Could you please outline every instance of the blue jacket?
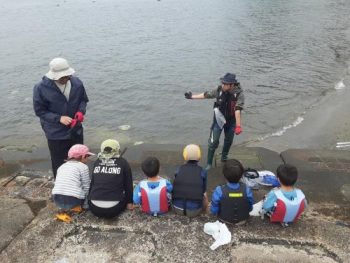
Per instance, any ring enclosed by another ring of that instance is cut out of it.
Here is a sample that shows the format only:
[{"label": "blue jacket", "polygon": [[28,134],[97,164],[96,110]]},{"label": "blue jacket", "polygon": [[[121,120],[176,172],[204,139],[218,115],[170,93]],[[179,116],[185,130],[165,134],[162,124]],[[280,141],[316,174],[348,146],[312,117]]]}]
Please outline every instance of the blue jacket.
[{"label": "blue jacket", "polygon": [[38,84],[34,86],[33,97],[33,104],[35,113],[40,119],[41,125],[48,140],[63,140],[70,139],[70,128],[60,123],[60,116],[68,116],[73,118],[76,112],[79,111],[85,115],[88,98],[82,82],[76,77],[72,76],[70,80],[71,84],[71,89],[68,101],[53,81],[44,76]]}]

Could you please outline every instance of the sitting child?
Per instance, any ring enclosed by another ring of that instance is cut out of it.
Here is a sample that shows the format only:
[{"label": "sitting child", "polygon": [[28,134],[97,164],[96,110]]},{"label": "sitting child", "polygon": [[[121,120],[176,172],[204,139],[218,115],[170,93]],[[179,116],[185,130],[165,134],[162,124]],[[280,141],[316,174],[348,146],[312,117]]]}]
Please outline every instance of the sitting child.
[{"label": "sitting child", "polygon": [[81,212],[84,201],[89,191],[90,182],[89,169],[87,165],[88,157],[95,154],[90,153],[88,147],[80,144],[76,144],[69,149],[68,154],[68,160],[58,168],[54,187],[52,191],[53,199],[57,207],[62,210],[56,216],[57,219],[65,222],[70,222],[71,218],[67,212]]},{"label": "sitting child", "polygon": [[201,157],[201,153],[200,149],[198,145],[190,144],[185,147],[183,151],[183,156],[186,163],[177,170],[175,174],[175,178],[173,183],[174,187],[172,196],[173,198],[173,207],[176,214],[185,215],[189,217],[194,217],[200,214],[203,210],[205,211],[207,207],[208,203],[206,192],[207,175],[207,171],[197,164]]},{"label": "sitting child", "polygon": [[89,206],[92,213],[97,217],[110,218],[117,216],[126,209],[133,209],[132,199],[133,183],[131,169],[127,160],[122,157],[120,151],[120,145],[118,141],[113,139],[109,139],[101,142],[101,151],[98,156],[98,158],[94,164],[92,175],[91,186],[89,197]]},{"label": "sitting child", "polygon": [[254,202],[252,192],[250,188],[244,184],[239,182],[244,172],[244,169],[241,163],[238,160],[232,159],[226,161],[223,168],[223,172],[224,176],[228,182],[226,185],[221,186],[217,186],[212,196],[211,209],[211,213],[218,216],[219,219],[225,223],[231,223],[233,224],[246,221],[249,217],[249,213],[252,209],[252,206]]},{"label": "sitting child", "polygon": [[293,187],[296,182],[298,177],[298,172],[295,166],[287,164],[281,164],[277,169],[277,177],[281,185],[281,188],[276,188],[270,191],[266,197],[263,203],[263,209],[270,217],[270,222],[278,222],[283,224],[281,225],[287,226],[288,224],[296,221],[304,210],[306,206],[306,201],[303,192],[299,189]]},{"label": "sitting child", "polygon": [[170,194],[172,190],[172,186],[170,182],[163,178],[158,175],[160,167],[160,164],[158,159],[154,157],[148,157],[142,162],[141,167],[143,172],[147,177],[147,179],[141,181],[135,188],[133,194],[133,198],[134,204],[139,205],[141,204],[141,211],[154,216],[168,212],[169,206]]}]

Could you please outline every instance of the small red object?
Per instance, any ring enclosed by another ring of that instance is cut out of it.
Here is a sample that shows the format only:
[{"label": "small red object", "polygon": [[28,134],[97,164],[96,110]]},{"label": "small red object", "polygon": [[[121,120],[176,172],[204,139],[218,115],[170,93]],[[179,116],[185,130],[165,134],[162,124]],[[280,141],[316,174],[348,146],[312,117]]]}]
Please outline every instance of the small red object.
[{"label": "small red object", "polygon": [[82,122],[84,121],[84,114],[81,112],[79,111],[75,113],[75,117],[74,117],[77,121]]},{"label": "small red object", "polygon": [[236,126],[234,131],[236,135],[240,135],[238,134],[242,133],[242,130],[241,126]]},{"label": "small red object", "polygon": [[71,128],[75,127],[78,122],[78,120],[76,119],[72,119],[71,123],[70,124],[70,128]]}]

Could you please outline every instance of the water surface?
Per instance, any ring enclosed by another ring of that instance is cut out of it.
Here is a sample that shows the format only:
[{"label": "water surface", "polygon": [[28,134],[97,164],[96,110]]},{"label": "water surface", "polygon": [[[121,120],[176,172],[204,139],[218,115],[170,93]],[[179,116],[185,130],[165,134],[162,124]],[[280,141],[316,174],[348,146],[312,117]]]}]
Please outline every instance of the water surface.
[{"label": "water surface", "polygon": [[[2,0],[0,4],[0,102],[2,109],[0,140],[1,145],[39,145],[45,143],[38,119],[32,111],[32,88],[48,70],[48,63],[53,57],[62,56],[68,59],[85,85],[90,99],[85,125],[88,142],[95,145],[107,137],[116,137],[123,142],[132,143],[136,141],[183,144],[190,143],[206,144],[212,117],[212,100],[193,101],[185,100],[183,95],[185,91],[201,92],[215,88],[219,83],[219,78],[227,72],[234,72],[241,83],[246,95],[246,107],[243,113],[243,134],[237,138],[236,143],[262,138],[279,132],[294,123],[324,96],[330,96],[338,82],[344,79],[345,88],[349,87],[350,41],[350,1],[342,0],[254,0],[250,1],[234,0],[161,0],[92,0]],[[130,131],[119,131],[118,127],[125,124],[131,125]]]}]

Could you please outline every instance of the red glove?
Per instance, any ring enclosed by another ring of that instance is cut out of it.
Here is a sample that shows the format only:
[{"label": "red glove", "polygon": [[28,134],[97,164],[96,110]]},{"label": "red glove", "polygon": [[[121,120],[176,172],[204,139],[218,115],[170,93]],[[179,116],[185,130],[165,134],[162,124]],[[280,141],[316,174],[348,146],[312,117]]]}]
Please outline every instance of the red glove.
[{"label": "red glove", "polygon": [[83,122],[84,120],[84,114],[81,112],[79,111],[75,113],[74,119],[75,119],[80,122]]},{"label": "red glove", "polygon": [[75,127],[78,122],[78,120],[76,119],[72,119],[71,123],[70,124],[70,128],[71,128]]},{"label": "red glove", "polygon": [[242,131],[241,126],[239,126],[237,125],[234,130],[235,134],[238,135],[241,133],[242,133]]}]

